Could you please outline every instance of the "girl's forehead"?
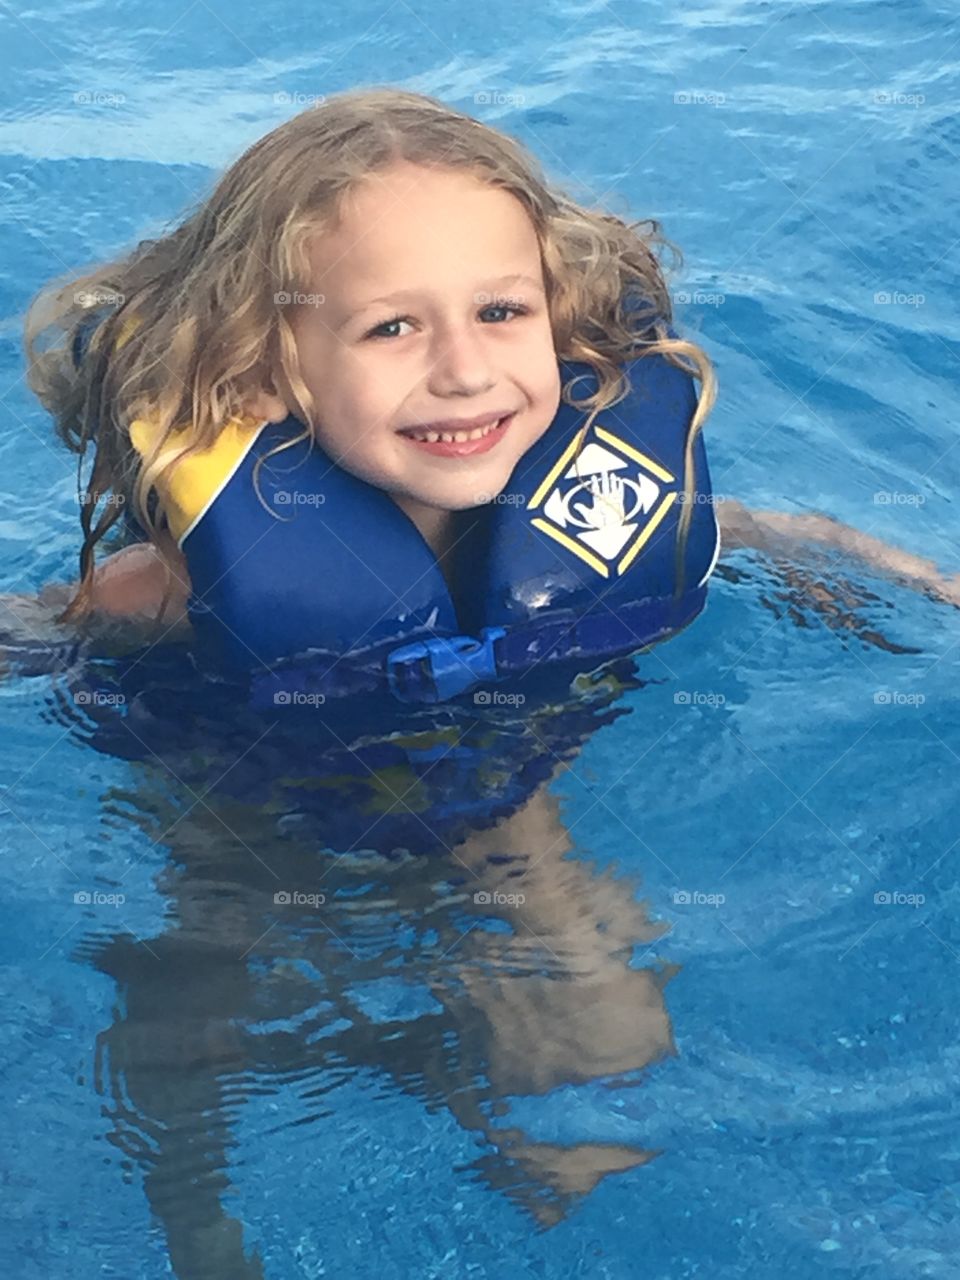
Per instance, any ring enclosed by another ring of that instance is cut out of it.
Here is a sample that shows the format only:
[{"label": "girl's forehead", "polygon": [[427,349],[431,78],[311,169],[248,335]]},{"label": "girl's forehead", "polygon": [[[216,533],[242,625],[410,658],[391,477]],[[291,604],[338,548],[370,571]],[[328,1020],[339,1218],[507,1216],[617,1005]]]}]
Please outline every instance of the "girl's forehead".
[{"label": "girl's forehead", "polygon": [[391,223],[404,219],[414,224],[434,224],[458,217],[476,222],[513,223],[530,221],[524,205],[511,193],[468,170],[436,168],[406,164],[363,177],[340,196],[334,228],[341,233],[367,233],[369,219],[386,220],[380,228],[381,234],[389,230]]},{"label": "girl's forehead", "polygon": [[429,267],[449,256],[482,269],[503,268],[503,258],[522,259],[528,269],[539,263],[539,242],[535,228],[523,205],[513,195],[465,172],[408,167],[363,180],[341,200],[338,216],[308,235],[307,254],[313,274],[382,274],[384,268],[402,261]]}]

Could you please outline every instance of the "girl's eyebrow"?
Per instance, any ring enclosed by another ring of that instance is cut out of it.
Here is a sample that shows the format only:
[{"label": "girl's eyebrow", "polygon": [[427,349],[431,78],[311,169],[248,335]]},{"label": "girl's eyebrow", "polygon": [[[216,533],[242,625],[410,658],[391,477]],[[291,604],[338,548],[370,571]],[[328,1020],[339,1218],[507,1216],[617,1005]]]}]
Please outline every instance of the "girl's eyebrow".
[{"label": "girl's eyebrow", "polygon": [[[369,300],[354,308],[341,322],[337,327],[337,333],[357,316],[377,305],[395,303],[407,299],[431,296],[427,293],[415,290],[403,290]],[[524,284],[545,296],[545,291],[541,282],[529,275],[514,273],[483,281],[474,286],[475,294],[505,283]]]}]

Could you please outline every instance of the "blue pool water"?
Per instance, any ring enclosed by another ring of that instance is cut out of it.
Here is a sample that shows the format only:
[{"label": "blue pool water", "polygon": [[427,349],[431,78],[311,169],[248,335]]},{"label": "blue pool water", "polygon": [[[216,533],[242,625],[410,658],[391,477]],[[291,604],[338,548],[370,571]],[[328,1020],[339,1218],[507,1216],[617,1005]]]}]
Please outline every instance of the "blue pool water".
[{"label": "blue pool water", "polygon": [[[960,1244],[957,818],[957,612],[834,554],[777,564],[743,551],[723,555],[705,615],[675,640],[561,705],[544,698],[508,715],[464,706],[361,728],[234,723],[206,709],[177,655],[135,673],[108,661],[0,681],[5,1162],[0,1269],[17,1280],[292,1277],[792,1277],[956,1277]],[[0,592],[29,592],[73,574],[77,537],[73,466],[22,383],[21,314],[42,282],[163,229],[244,147],[315,96],[364,83],[392,83],[434,94],[518,135],[570,191],[634,217],[656,216],[685,253],[677,317],[717,361],[722,396],[706,431],[715,491],[757,507],[824,512],[956,571],[960,569],[956,190],[960,33],[950,7],[913,3],[542,4],[358,3],[338,12],[281,1],[184,7],[58,0],[45,8],[2,5],[2,154]],[[89,690],[126,691],[126,718]]]}]

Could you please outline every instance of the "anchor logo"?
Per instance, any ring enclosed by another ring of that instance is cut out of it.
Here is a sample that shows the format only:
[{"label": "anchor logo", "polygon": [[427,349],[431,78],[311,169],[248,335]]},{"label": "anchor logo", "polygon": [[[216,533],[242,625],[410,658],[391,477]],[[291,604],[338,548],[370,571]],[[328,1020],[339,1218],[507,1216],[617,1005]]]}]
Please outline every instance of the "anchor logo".
[{"label": "anchor logo", "polygon": [[595,426],[596,440],[592,440],[575,456],[577,440],[573,441],[543,481],[529,504],[528,512],[543,511],[531,519],[534,526],[580,557],[602,577],[622,575],[640,552],[679,495],[676,490],[667,492],[665,486],[676,485],[676,478],[663,467],[606,429]]}]

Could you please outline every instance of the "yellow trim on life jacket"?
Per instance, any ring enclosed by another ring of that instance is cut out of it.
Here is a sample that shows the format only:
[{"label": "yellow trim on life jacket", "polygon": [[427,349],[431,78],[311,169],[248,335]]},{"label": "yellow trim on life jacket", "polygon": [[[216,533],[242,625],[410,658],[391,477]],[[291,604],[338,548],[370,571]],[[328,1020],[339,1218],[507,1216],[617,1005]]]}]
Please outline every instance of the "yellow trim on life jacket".
[{"label": "yellow trim on life jacket", "polygon": [[622,574],[629,566],[665,517],[672,504],[676,501],[678,494],[676,492],[665,495],[659,506],[629,550],[620,561],[617,566],[617,574]]},{"label": "yellow trim on life jacket", "polygon": [[549,471],[527,504],[527,510],[535,510],[553,486],[572,458],[578,447],[580,436],[579,431],[568,445],[554,465]]},{"label": "yellow trim on life jacket", "polygon": [[665,483],[676,483],[676,477],[649,457],[615,435],[596,424],[595,431],[598,438],[623,452],[646,468],[655,476]]},{"label": "yellow trim on life jacket", "polygon": [[124,320],[121,326],[116,342],[116,348],[118,351],[124,346],[140,323],[138,319],[134,314]]},{"label": "yellow trim on life jacket", "polygon": [[610,576],[608,567],[604,562],[576,540],[539,517],[531,519],[531,524],[558,542],[583,560],[600,575],[605,578]]},{"label": "yellow trim on life jacket", "polygon": [[[246,416],[229,420],[212,446],[195,452],[177,461],[159,480],[156,487],[170,529],[179,547],[207,512],[239,467],[268,420]],[[145,419],[134,419],[129,428],[131,443],[144,460],[157,438],[157,424]],[[190,442],[190,429],[186,427],[170,432],[161,458],[176,457],[176,452]]]},{"label": "yellow trim on life jacket", "polygon": [[[158,481],[156,489],[170,529],[179,547],[202,518],[233,476],[266,423],[265,419],[244,416],[227,422],[213,445],[179,460]],[[156,422],[138,417],[131,422],[129,432],[131,443],[144,461],[158,436]],[[190,432],[189,427],[181,427],[169,433],[161,460],[165,460],[189,444]],[[122,322],[116,342],[117,351],[123,347],[142,322],[134,312]]]}]

